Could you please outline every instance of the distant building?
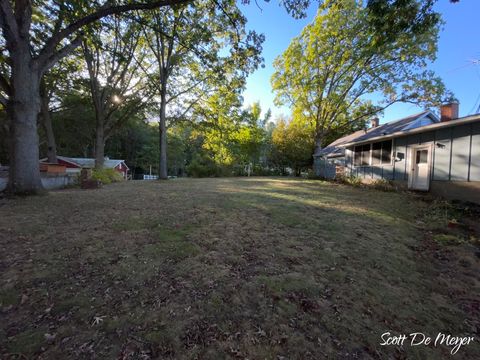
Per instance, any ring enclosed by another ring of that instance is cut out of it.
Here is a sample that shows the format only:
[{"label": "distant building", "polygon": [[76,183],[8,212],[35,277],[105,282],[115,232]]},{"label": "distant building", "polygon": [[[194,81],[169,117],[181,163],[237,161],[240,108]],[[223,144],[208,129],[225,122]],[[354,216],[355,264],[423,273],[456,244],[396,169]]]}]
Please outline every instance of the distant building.
[{"label": "distant building", "polygon": [[[57,156],[58,164],[66,166],[66,173],[79,173],[82,168],[95,168],[95,159],[91,158],[74,158],[61,156]],[[129,169],[124,160],[110,159],[106,158],[104,162],[104,168],[110,169],[114,169],[120,173],[126,180],[127,178]],[[40,163],[47,163],[48,159],[42,159]]]}]

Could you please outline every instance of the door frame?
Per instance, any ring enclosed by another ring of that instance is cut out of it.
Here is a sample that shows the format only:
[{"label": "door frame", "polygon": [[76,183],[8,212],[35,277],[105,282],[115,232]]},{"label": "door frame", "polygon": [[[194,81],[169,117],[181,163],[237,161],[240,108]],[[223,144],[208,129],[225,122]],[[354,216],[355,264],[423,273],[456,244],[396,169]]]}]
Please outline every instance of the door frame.
[{"label": "door frame", "polygon": [[[429,191],[431,182],[432,167],[433,151],[433,143],[432,142],[428,143],[420,144],[416,145],[412,145],[408,147],[409,152],[407,157],[408,161],[407,163],[408,175],[408,188],[413,190],[424,191]],[[414,171],[416,163],[416,150],[427,149],[429,150],[427,162],[428,171],[427,173],[428,179],[427,183],[428,183],[427,189],[417,189],[413,187],[414,175]]]}]

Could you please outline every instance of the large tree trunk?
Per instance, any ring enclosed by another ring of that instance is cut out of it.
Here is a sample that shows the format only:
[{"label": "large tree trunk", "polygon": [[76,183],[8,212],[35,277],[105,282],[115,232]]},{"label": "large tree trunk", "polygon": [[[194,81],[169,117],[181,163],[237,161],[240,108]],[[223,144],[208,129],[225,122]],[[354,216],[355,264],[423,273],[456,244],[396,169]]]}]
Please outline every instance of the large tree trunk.
[{"label": "large tree trunk", "polygon": [[57,157],[56,144],[49,107],[49,99],[43,84],[42,83],[41,96],[41,110],[40,112],[42,125],[44,129],[46,135],[47,141],[47,157],[49,163],[58,163]]},{"label": "large tree trunk", "polygon": [[322,137],[324,136],[317,134],[315,138],[315,146],[314,153],[316,153],[322,149],[323,140]]},{"label": "large tree trunk", "polygon": [[95,144],[95,168],[98,169],[103,169],[105,157],[105,143],[104,128],[102,119],[97,119],[96,135]]},{"label": "large tree trunk", "polygon": [[39,72],[32,63],[31,59],[29,46],[26,44],[19,44],[12,59],[12,69],[11,80],[12,92],[7,107],[10,123],[11,144],[10,149],[9,191],[16,194],[33,194],[42,192],[43,188],[41,182],[39,167],[39,141],[37,129],[37,121],[40,108],[40,97],[39,86],[40,76]]},{"label": "large tree trunk", "polygon": [[167,144],[166,121],[166,81],[162,81],[161,98],[160,109],[159,132],[159,148],[160,152],[159,169],[159,179],[168,179],[167,156]]}]

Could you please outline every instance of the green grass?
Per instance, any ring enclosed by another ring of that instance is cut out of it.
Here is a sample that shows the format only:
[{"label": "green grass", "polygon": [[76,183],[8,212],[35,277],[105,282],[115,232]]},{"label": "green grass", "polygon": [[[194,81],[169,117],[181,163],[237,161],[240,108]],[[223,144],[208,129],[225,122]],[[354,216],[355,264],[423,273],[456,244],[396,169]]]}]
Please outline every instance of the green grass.
[{"label": "green grass", "polygon": [[14,338],[7,346],[8,350],[10,354],[23,354],[27,356],[31,356],[40,349],[44,345],[48,345],[44,334],[46,333],[45,329],[31,329],[33,330],[28,330],[17,335]]},{"label": "green grass", "polygon": [[[69,190],[53,192],[46,196],[0,201],[0,249],[4,255],[0,260],[0,310],[3,318],[0,327],[0,359],[12,356],[50,359],[63,358],[126,358],[206,359],[401,358],[451,358],[446,347],[383,347],[379,345],[382,332],[408,333],[419,330],[433,336],[440,331],[458,335],[472,335],[479,324],[479,262],[474,244],[463,239],[478,238],[478,234],[459,234],[457,228],[446,228],[452,215],[443,203],[439,208],[406,193],[387,192],[317,181],[279,178],[233,178],[229,179],[181,179],[164,182],[122,182],[94,191]],[[461,349],[458,359],[480,359],[478,342]],[[53,341],[46,341],[45,333],[56,335]],[[454,217],[462,224],[461,213],[456,211]]]}]

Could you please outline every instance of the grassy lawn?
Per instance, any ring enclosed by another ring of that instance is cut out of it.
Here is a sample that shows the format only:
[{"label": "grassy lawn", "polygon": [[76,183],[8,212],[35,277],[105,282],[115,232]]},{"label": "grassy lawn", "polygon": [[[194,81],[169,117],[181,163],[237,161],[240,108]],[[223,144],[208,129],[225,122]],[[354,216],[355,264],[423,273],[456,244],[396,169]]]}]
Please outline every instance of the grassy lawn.
[{"label": "grassy lawn", "polygon": [[46,196],[0,200],[0,358],[34,358],[65,359],[69,358],[146,359],[154,358],[197,359],[237,358],[242,359],[384,359],[449,359],[451,348],[446,346],[380,346],[382,333],[407,334],[420,331],[434,338],[439,332],[460,336],[477,336],[474,343],[461,348],[454,359],[480,359],[479,327],[480,311],[480,268],[478,250],[473,244],[453,241],[456,235],[436,233],[438,217],[431,212],[429,203],[414,195],[356,188],[310,180],[253,178],[249,179],[182,179],[165,182],[135,182],[121,183],[90,191],[68,190],[53,192]]}]

